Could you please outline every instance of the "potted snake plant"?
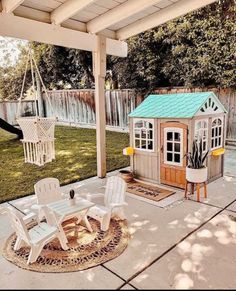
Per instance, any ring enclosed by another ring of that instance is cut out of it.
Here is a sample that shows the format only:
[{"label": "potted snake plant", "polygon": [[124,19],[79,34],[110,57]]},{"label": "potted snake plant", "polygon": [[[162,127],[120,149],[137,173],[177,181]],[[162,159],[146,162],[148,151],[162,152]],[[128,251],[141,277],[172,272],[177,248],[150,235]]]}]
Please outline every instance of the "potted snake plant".
[{"label": "potted snake plant", "polygon": [[202,183],[206,181],[207,180],[207,176],[208,170],[206,165],[205,167],[205,162],[208,155],[209,150],[205,153],[203,153],[202,142],[202,140],[198,141],[194,139],[192,147],[192,151],[186,154],[187,158],[188,164],[186,168],[186,180],[193,183]]}]

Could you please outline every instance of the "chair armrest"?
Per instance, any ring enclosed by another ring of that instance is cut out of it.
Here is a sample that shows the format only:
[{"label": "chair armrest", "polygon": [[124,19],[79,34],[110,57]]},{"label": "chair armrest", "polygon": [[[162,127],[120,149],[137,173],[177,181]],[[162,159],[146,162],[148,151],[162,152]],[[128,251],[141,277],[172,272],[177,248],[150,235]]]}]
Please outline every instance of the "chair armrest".
[{"label": "chair armrest", "polygon": [[123,203],[111,203],[110,205],[112,209],[114,208],[127,206],[129,205],[125,202],[121,202]]},{"label": "chair armrest", "polygon": [[32,212],[30,212],[30,213],[23,217],[23,221],[27,224],[33,220],[37,220],[37,214],[36,214]]},{"label": "chair armrest", "polygon": [[45,205],[35,204],[30,207],[32,210],[37,210],[38,211]]},{"label": "chair armrest", "polygon": [[102,193],[98,194],[87,194],[86,196],[87,200],[91,201],[92,199],[99,198],[104,198],[104,194],[100,194]]},{"label": "chair armrest", "polygon": [[54,226],[58,228],[60,224],[58,224],[58,218],[57,220],[56,215],[53,210],[50,209],[47,205],[43,205],[40,211],[40,215],[45,217],[46,221],[50,226]]}]

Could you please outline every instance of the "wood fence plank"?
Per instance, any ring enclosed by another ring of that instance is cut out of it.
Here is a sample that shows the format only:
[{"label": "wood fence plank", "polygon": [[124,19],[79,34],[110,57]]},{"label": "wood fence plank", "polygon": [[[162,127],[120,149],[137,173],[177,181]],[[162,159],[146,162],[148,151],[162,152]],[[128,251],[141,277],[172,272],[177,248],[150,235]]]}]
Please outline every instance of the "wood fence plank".
[{"label": "wood fence plank", "polygon": [[[49,100],[48,101],[44,93],[42,97],[46,116],[57,116],[60,122],[79,124],[77,123],[94,125],[96,122],[95,112],[94,91],[93,89],[81,89],[79,90],[60,90],[48,91]],[[127,128],[129,120],[127,115],[132,111],[142,102],[144,98],[131,89],[125,89],[123,90],[107,90],[105,94],[106,106],[106,124],[112,126]],[[160,88],[154,91],[158,94],[162,94],[186,92],[213,91],[218,97],[228,111],[227,130],[227,139],[236,140],[236,90],[230,89],[208,88],[181,88],[176,87],[172,88]],[[0,117],[13,125],[16,125],[16,117],[18,101],[6,101],[4,102],[0,102]],[[22,103],[22,113],[28,115],[35,115],[34,101],[23,100]],[[53,110],[50,106],[50,102],[52,104]]]}]

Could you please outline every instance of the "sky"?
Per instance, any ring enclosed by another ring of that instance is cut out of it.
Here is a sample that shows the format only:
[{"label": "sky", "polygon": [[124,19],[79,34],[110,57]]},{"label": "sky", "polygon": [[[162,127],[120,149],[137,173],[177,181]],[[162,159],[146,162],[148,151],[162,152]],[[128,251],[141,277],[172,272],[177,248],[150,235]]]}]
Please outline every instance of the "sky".
[{"label": "sky", "polygon": [[0,66],[6,66],[13,65],[17,62],[19,55],[20,51],[18,47],[18,46],[27,44],[27,41],[14,38],[5,37],[1,37],[0,35]]}]

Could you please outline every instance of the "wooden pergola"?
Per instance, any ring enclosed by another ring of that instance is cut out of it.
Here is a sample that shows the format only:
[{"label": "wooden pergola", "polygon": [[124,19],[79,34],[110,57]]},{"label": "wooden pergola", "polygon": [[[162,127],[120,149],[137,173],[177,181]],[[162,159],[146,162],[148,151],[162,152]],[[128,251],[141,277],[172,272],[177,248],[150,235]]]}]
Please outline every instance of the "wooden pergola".
[{"label": "wooden pergola", "polygon": [[106,153],[105,130],[106,126],[105,109],[105,99],[104,95],[106,67],[106,54],[122,57],[126,57],[128,50],[125,40],[133,36],[162,24],[172,19],[179,17],[216,1],[217,0],[39,0],[2,0],[0,3],[0,35],[45,43],[72,48],[90,51],[93,53],[93,68],[95,80],[96,126],[97,130],[97,171],[98,177],[105,177],[106,173]]}]

